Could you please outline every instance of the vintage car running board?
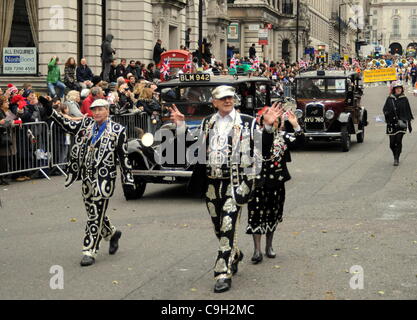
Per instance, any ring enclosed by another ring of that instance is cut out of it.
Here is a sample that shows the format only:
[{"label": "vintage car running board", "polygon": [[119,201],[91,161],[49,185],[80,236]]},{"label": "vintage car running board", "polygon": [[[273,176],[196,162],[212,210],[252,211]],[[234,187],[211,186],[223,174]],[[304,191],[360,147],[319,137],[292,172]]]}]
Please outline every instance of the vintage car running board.
[{"label": "vintage car running board", "polygon": [[146,176],[161,177],[159,176],[168,177],[178,177],[191,178],[192,174],[192,171],[176,171],[168,170],[164,171],[158,170],[132,170],[132,174],[135,176]]}]

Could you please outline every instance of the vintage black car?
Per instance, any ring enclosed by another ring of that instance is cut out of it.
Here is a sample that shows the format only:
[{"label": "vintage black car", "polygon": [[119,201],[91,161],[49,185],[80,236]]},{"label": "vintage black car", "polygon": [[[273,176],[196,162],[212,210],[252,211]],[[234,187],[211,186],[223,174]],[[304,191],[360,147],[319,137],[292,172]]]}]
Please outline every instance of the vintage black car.
[{"label": "vintage black car", "polygon": [[296,104],[296,114],[305,133],[306,141],[313,140],[336,140],[340,141],[343,153],[349,151],[351,146],[351,135],[355,135],[358,143],[364,142],[365,132],[365,128],[368,124],[367,117],[367,110],[361,106],[361,100],[363,93],[363,86],[360,74],[355,72],[333,71],[316,71],[303,73],[296,77],[296,90],[295,94]]},{"label": "vintage black car", "polygon": [[[133,173],[137,189],[133,191],[129,188],[124,188],[124,193],[127,200],[138,199],[143,196],[147,183],[169,184],[178,183],[187,183],[192,174],[193,165],[187,162],[185,155],[178,155],[177,150],[176,126],[170,122],[170,115],[167,108],[173,104],[185,115],[186,124],[189,130],[197,130],[203,119],[216,111],[212,106],[212,90],[221,85],[229,85],[236,88],[235,103],[236,110],[254,117],[258,110],[271,103],[270,90],[272,84],[269,78],[240,76],[211,76],[207,74],[183,74],[177,79],[158,84],[158,90],[162,111],[157,121],[153,120],[154,126],[146,132],[142,132],[141,136],[130,141],[128,145],[129,157],[133,166]],[[174,146],[175,162],[161,164],[158,160],[158,147],[161,142],[154,139],[157,129],[160,134],[167,130],[173,133],[174,138],[170,142]],[[185,151],[192,142],[185,144]]]}]

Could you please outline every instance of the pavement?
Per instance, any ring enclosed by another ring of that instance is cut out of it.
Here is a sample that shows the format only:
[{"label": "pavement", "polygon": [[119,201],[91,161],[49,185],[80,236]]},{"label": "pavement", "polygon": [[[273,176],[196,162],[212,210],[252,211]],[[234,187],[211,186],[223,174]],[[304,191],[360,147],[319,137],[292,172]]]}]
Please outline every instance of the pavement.
[{"label": "pavement", "polygon": [[[287,199],[284,212],[284,221],[279,227],[274,240],[274,247],[278,255],[276,259],[265,258],[262,263],[256,266],[249,263],[253,250],[252,238],[245,234],[247,210],[243,212],[239,227],[238,243],[246,257],[239,267],[239,272],[233,279],[232,290],[222,294],[213,294],[213,268],[218,245],[209,216],[202,201],[186,194],[184,185],[148,185],[143,199],[126,202],[119,184],[108,210],[111,222],[123,231],[118,253],[114,256],[108,255],[108,244],[103,242],[95,265],[82,269],[79,264],[86,217],[81,197],[80,182],[65,190],[63,177],[33,180],[1,187],[0,230],[0,299],[69,299],[73,300],[94,299],[140,300],[157,299],[182,300],[268,300],[317,299],[321,300],[396,299],[417,299],[417,186],[416,177],[417,141],[415,132],[405,137],[400,167],[394,167],[388,139],[385,133],[385,124],[376,122],[388,94],[387,86],[366,88],[363,104],[368,110],[370,123],[366,130],[365,143],[358,144],[353,136],[351,152],[342,153],[337,143],[314,143],[294,152],[289,168],[293,178],[287,185]],[[52,289],[57,268],[63,271],[63,289]],[[409,94],[413,112],[417,116],[417,98]]]}]

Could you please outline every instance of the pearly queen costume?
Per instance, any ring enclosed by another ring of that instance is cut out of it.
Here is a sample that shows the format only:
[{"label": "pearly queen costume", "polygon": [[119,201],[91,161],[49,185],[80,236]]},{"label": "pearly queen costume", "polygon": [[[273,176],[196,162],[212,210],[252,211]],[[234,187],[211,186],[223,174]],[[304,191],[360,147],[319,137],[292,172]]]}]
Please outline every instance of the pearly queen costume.
[{"label": "pearly queen costume", "polygon": [[83,244],[83,255],[95,258],[99,249],[99,245],[102,238],[108,242],[115,233],[116,229],[106,215],[109,199],[114,193],[117,171],[116,167],[117,161],[120,163],[122,184],[135,186],[131,170],[131,166],[127,154],[127,138],[124,127],[110,120],[105,121],[100,127],[93,118],[85,118],[80,121],[71,121],[53,110],[49,116],[66,131],[75,136],[75,142],[71,150],[67,171],[66,187],[71,186],[75,181],[82,180],[82,193],[88,217]]},{"label": "pearly queen costume", "polygon": [[224,117],[217,113],[203,120],[200,133],[200,141],[206,149],[207,164],[196,165],[189,186],[191,190],[204,190],[207,207],[213,223],[215,233],[220,243],[214,270],[215,280],[224,279],[231,279],[234,271],[233,264],[237,263],[241,257],[241,253],[237,246],[236,240],[237,236],[236,227],[243,205],[247,204],[254,189],[256,177],[260,172],[262,165],[262,151],[257,148],[258,139],[262,134],[254,118],[234,111]]},{"label": "pearly queen costume", "polygon": [[285,200],[285,182],[289,181],[291,177],[286,164],[291,161],[291,157],[289,147],[301,144],[304,140],[304,134],[302,130],[291,133],[274,129],[273,135],[264,135],[264,144],[271,147],[268,149],[263,148],[263,163],[260,182],[258,183],[251,200],[248,204],[248,219],[247,234],[261,234],[274,233],[278,224],[282,222],[283,211]]}]

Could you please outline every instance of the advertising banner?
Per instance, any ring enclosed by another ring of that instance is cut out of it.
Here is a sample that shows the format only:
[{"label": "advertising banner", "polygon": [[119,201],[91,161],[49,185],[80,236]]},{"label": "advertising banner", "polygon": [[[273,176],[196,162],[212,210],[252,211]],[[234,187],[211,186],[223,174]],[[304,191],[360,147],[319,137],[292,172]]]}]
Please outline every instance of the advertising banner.
[{"label": "advertising banner", "polygon": [[22,48],[15,47],[11,48],[3,48],[3,74],[28,74],[37,75],[37,48]]},{"label": "advertising banner", "polygon": [[393,81],[397,80],[397,76],[396,69],[394,68],[383,68],[385,69],[371,70],[365,70],[364,73],[363,81],[366,83],[376,82]]}]

